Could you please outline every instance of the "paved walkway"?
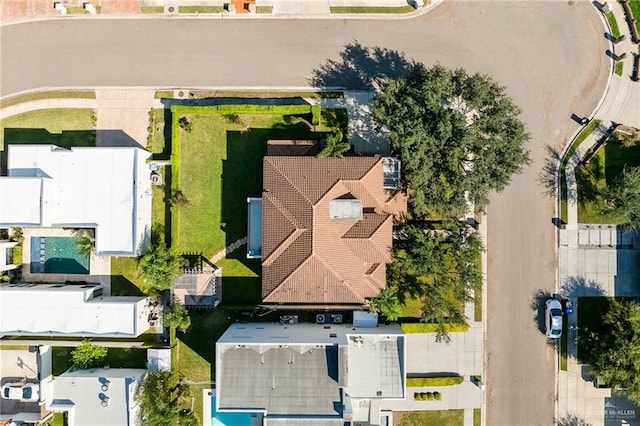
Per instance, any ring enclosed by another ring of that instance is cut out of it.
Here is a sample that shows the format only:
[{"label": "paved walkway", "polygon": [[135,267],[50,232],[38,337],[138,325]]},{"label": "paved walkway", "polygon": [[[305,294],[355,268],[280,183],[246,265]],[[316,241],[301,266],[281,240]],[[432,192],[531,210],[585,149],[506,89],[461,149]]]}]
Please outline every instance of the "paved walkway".
[{"label": "paved walkway", "polygon": [[609,87],[603,101],[591,120],[601,120],[601,124],[586,138],[567,163],[565,170],[567,189],[567,225],[559,231],[559,291],[574,304],[574,314],[568,316],[567,355],[567,370],[558,372],[558,419],[576,418],[592,425],[619,424],[623,421],[630,422],[624,424],[640,424],[640,411],[625,399],[612,396],[610,389],[594,389],[587,365],[577,364],[577,339],[578,297],[601,296],[640,296],[640,272],[636,267],[640,258],[640,236],[617,229],[614,225],[580,224],[578,216],[578,190],[575,177],[575,168],[580,164],[586,152],[604,137],[608,128],[616,122],[640,128],[640,84],[632,81],[630,77],[633,66],[633,56],[638,47],[631,42],[622,7],[617,1],[609,4],[626,39],[611,47],[615,56],[625,54],[622,77],[612,73]]},{"label": "paved walkway", "polygon": [[234,251],[242,246],[247,244],[249,238],[245,236],[231,244],[214,255],[209,261],[214,264],[222,259]]},{"label": "paved walkway", "polygon": [[55,98],[53,99],[45,99],[26,102],[21,103],[0,109],[0,120],[11,116],[31,111],[37,110],[57,108],[86,108],[95,109],[97,105],[96,99],[66,98]]}]

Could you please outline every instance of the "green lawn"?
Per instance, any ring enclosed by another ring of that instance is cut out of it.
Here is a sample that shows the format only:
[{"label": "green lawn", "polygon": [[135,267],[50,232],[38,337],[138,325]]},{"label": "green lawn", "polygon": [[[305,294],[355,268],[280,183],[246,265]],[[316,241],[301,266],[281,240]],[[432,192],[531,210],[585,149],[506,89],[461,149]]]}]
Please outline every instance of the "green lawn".
[{"label": "green lawn", "polygon": [[53,414],[53,416],[49,422],[48,425],[53,426],[66,426],[67,424],[65,417],[65,413],[59,412],[57,412]]},{"label": "green lawn", "polygon": [[[106,364],[113,368],[146,368],[147,350],[139,348],[109,348],[107,358]],[[58,347],[54,346],[52,349],[52,372],[54,376],[60,375],[68,370],[72,366],[71,357],[71,353],[74,348],[70,347]]]},{"label": "green lawn", "polygon": [[562,328],[562,334],[560,340],[560,369],[563,371],[567,371],[567,347],[568,341],[567,343],[568,336],[567,331],[567,321],[563,321]]},{"label": "green lawn", "polygon": [[640,142],[634,146],[626,148],[615,140],[610,140],[605,147],[600,149],[588,166],[575,169],[578,186],[578,219],[580,223],[590,223],[619,224],[621,220],[611,215],[605,215],[601,213],[603,202],[600,194],[610,183],[614,181],[621,172],[625,164],[634,167],[640,166]]},{"label": "green lawn", "polygon": [[561,198],[560,219],[566,223],[567,219],[567,188],[566,183],[565,168],[569,160],[581,144],[596,128],[601,122],[601,120],[593,120],[583,128],[567,151],[562,163],[560,172]]},{"label": "green lawn", "polygon": [[635,22],[636,27],[640,32],[640,0],[629,0],[629,5],[633,15]]},{"label": "green lawn", "polygon": [[619,38],[620,36],[620,32],[615,16],[613,12],[609,12],[606,16],[609,26],[611,30],[611,35],[615,38]]},{"label": "green lawn", "polygon": [[464,410],[431,410],[429,411],[397,412],[393,413],[394,420],[393,422],[394,426],[462,426],[464,421]]},{"label": "green lawn", "polygon": [[623,71],[624,67],[624,63],[621,61],[619,61],[615,63],[615,67],[614,71],[616,75],[622,76]]},{"label": "green lawn", "polygon": [[474,422],[474,426],[481,426],[481,409],[474,409],[474,418],[473,416]]},{"label": "green lawn", "polygon": [[133,257],[111,257],[111,294],[115,296],[142,296],[146,287],[141,277],[138,276],[137,269],[137,258]]},{"label": "green lawn", "polygon": [[94,120],[93,109],[47,109],[34,111],[16,115],[0,120],[0,151],[2,152],[3,164],[6,164],[5,143],[36,144],[55,144],[63,147],[86,146],[95,146]]},{"label": "green lawn", "polygon": [[411,6],[388,7],[364,6],[352,6],[350,7],[331,7],[330,10],[332,14],[400,14],[409,13],[416,10]]},{"label": "green lawn", "polygon": [[224,7],[220,6],[178,6],[179,13],[220,13],[225,12]]},{"label": "green lawn", "polygon": [[178,221],[177,249],[181,252],[201,252],[208,258],[237,240],[246,236],[247,220],[247,196],[260,196],[262,187],[262,159],[266,153],[266,141],[270,139],[301,139],[311,137],[310,129],[301,119],[294,117],[270,116],[227,116],[216,114],[192,116],[193,129],[190,134],[181,129],[178,186],[190,201],[189,205],[177,208],[178,214],[172,219]]},{"label": "green lawn", "polygon": [[423,306],[422,297],[417,296],[413,296],[407,292],[404,296],[401,311],[399,317],[406,320],[407,319],[414,319],[418,320],[422,318],[422,308]]}]

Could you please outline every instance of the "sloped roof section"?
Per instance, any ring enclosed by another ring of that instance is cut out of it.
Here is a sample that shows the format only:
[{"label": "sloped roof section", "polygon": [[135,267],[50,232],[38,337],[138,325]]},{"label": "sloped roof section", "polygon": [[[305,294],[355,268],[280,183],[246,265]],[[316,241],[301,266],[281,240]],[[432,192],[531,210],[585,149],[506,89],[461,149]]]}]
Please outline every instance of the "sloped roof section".
[{"label": "sloped roof section", "polygon": [[[278,303],[364,303],[366,298],[375,297],[385,285],[385,265],[391,261],[391,248],[393,219],[403,217],[402,204],[395,203],[388,190],[383,187],[384,179],[382,157],[323,158],[292,156],[268,156],[264,158],[262,295],[265,302]],[[331,208],[335,200],[358,200],[353,205],[362,205],[362,214],[332,217]]]}]

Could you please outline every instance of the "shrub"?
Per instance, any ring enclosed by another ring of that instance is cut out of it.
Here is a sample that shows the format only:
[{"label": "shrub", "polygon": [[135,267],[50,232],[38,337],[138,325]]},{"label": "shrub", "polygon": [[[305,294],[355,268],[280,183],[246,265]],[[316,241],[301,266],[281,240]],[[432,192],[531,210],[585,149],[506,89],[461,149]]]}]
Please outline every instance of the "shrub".
[{"label": "shrub", "polygon": [[[406,323],[401,325],[401,327],[404,332],[409,334],[414,333],[436,333],[438,328],[438,324],[418,323]],[[445,329],[448,333],[463,332],[467,332],[469,329],[469,324],[445,324]]]},{"label": "shrub", "polygon": [[433,395],[435,400],[441,400],[441,393],[439,392],[434,392]]},{"label": "shrub", "polygon": [[433,400],[434,398],[434,394],[432,392],[428,392],[427,395],[427,400]]},{"label": "shrub", "polygon": [[420,400],[421,398],[421,396],[419,392],[414,392],[414,400]]},{"label": "shrub", "polygon": [[83,340],[79,346],[71,352],[73,364],[80,369],[98,368],[104,366],[108,353],[108,349],[99,345],[93,344],[86,340]]},{"label": "shrub", "polygon": [[182,116],[178,121],[179,126],[189,134],[192,130],[192,123],[186,116]]},{"label": "shrub", "polygon": [[443,376],[441,377],[411,378],[407,378],[407,387],[416,387],[439,386],[448,386],[457,385],[463,382],[464,378],[461,376]]}]

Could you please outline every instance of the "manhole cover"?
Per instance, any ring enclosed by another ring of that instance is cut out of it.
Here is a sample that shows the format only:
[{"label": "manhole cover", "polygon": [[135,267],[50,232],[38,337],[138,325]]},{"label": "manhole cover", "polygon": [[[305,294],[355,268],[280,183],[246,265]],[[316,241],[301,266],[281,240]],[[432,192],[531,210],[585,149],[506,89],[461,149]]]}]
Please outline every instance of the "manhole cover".
[{"label": "manhole cover", "polygon": [[175,9],[173,6],[170,6],[168,9],[169,12],[172,13],[176,10]]},{"label": "manhole cover", "polygon": [[179,91],[178,94],[179,97],[183,97],[184,96],[184,92],[183,91]]}]

